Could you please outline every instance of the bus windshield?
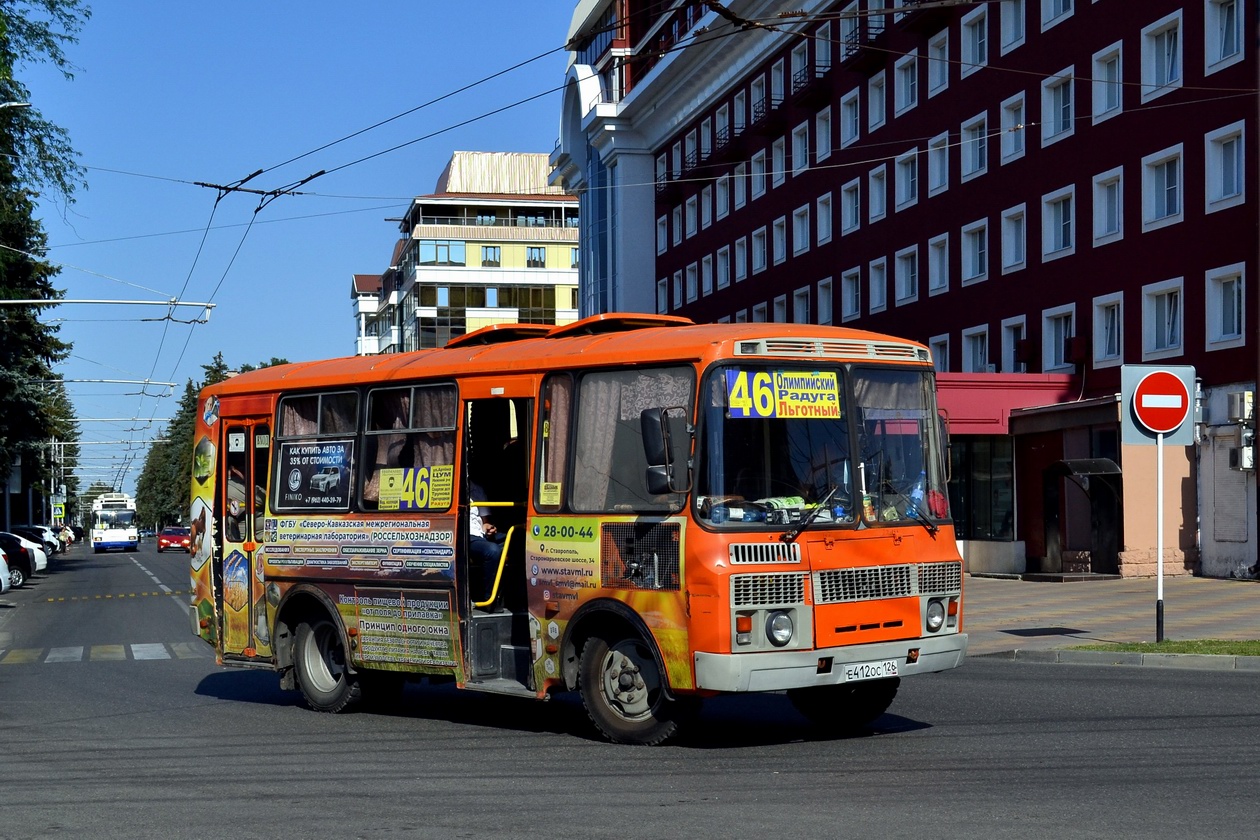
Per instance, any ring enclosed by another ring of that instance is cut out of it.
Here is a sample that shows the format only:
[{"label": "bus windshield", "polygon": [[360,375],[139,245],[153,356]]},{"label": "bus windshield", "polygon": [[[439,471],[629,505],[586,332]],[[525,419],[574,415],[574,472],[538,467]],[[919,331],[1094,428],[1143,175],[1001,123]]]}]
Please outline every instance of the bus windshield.
[{"label": "bus windshield", "polygon": [[136,514],[135,510],[102,510],[93,512],[94,519],[93,524],[93,529],[113,530],[130,528],[135,526]]},{"label": "bus windshield", "polygon": [[699,517],[708,525],[727,528],[781,528],[806,521],[812,526],[905,524],[908,520],[930,524],[946,517],[943,470],[930,373],[917,370],[882,368],[841,368],[801,369],[741,366],[714,369],[704,391],[701,455],[697,476],[696,504]]}]

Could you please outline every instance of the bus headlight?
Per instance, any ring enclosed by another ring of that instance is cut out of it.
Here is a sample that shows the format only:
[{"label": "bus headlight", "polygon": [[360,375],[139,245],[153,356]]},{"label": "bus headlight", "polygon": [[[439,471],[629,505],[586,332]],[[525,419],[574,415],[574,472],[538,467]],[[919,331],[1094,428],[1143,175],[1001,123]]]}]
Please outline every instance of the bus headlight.
[{"label": "bus headlight", "polygon": [[768,640],[775,646],[780,647],[787,645],[792,639],[794,632],[794,627],[792,619],[788,611],[772,611],[767,618],[765,627]]},{"label": "bus headlight", "polygon": [[926,625],[928,631],[934,633],[939,631],[944,624],[946,613],[945,607],[942,601],[937,598],[928,602],[926,613]]}]

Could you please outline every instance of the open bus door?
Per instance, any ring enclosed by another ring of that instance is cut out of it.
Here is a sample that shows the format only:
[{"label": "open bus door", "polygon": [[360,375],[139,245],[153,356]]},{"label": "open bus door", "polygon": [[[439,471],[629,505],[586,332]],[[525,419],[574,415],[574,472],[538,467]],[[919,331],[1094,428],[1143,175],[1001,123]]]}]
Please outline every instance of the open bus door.
[{"label": "open bus door", "polygon": [[266,481],[271,440],[270,417],[253,419],[225,418],[223,423],[216,499],[214,508],[216,551],[215,587],[217,612],[222,618],[222,654],[225,659],[271,660],[271,644],[261,563],[257,550],[262,542],[266,501]]}]

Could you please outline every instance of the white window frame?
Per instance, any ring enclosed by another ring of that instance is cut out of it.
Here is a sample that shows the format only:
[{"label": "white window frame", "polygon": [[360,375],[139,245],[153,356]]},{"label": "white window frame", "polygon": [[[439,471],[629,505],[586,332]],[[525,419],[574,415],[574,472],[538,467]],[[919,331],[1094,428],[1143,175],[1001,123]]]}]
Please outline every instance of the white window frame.
[{"label": "white window frame", "polygon": [[841,186],[841,236],[859,231],[861,225],[861,178],[855,178]]},{"label": "white window frame", "polygon": [[927,43],[925,59],[927,67],[927,95],[929,99],[948,89],[949,85],[950,66],[949,49],[949,30],[945,29],[930,38]]},{"label": "white window frame", "polygon": [[881,164],[867,173],[867,187],[868,223],[873,223],[886,218],[888,210],[887,181],[887,175],[886,164]]},{"label": "white window frame", "polygon": [[713,220],[713,185],[707,185],[701,190],[700,205],[700,226],[702,230],[711,227]]},{"label": "white window frame", "polygon": [[816,204],[817,208],[816,221],[816,235],[815,240],[820,246],[831,241],[832,237],[833,218],[832,195],[829,191],[818,198]]},{"label": "white window frame", "polygon": [[989,43],[988,20],[987,9],[983,6],[963,15],[960,22],[960,78],[967,78],[988,65]]},{"label": "white window frame", "polygon": [[771,148],[771,167],[770,178],[771,188],[775,188],[785,183],[787,163],[786,157],[787,151],[786,137],[781,137],[773,141]]},{"label": "white window frame", "polygon": [[950,287],[950,272],[949,233],[944,233],[928,239],[927,244],[928,297],[947,293]]},{"label": "white window frame", "polygon": [[929,337],[928,344],[934,369],[938,373],[949,372],[949,361],[950,349],[948,332]]},{"label": "white window frame", "polygon": [[737,210],[742,208],[747,204],[748,198],[748,183],[747,164],[742,162],[735,165],[733,174],[734,180],[734,208]]},{"label": "white window frame", "polygon": [[[1022,203],[1001,212],[1001,272],[1004,275],[1027,268],[1027,217],[1026,204]],[[1014,259],[1017,254],[1020,259]]]},{"label": "white window frame", "polygon": [[725,174],[718,177],[715,185],[716,189],[715,194],[715,219],[720,220],[724,219],[730,214],[730,186],[731,178],[729,174]]},{"label": "white window frame", "polygon": [[683,272],[679,270],[674,272],[673,277],[673,306],[674,310],[680,309],[683,304]]},{"label": "white window frame", "polygon": [[707,254],[701,258],[701,296],[708,296],[713,293],[714,281],[714,268],[713,255]]},{"label": "white window frame", "polygon": [[[1119,166],[1094,176],[1092,209],[1093,223],[1093,245],[1096,247],[1122,240],[1124,236],[1124,189],[1123,166]],[[1103,229],[1103,223],[1107,218],[1109,208],[1108,203],[1111,187],[1114,187],[1116,226],[1114,230]]]},{"label": "white window frame", "polygon": [[1025,43],[1027,23],[1027,13],[1025,0],[1000,0],[1000,55],[1005,55]]},{"label": "white window frame", "polygon": [[[1245,55],[1245,9],[1247,5],[1243,0],[1204,0],[1205,66],[1205,75],[1210,75],[1242,61]],[[1227,35],[1222,31],[1226,22],[1224,9],[1231,6],[1234,11],[1232,39],[1232,44],[1227,43]]]},{"label": "white window frame", "polygon": [[816,285],[816,295],[818,314],[818,324],[823,325],[832,325],[834,308],[833,293],[833,284],[831,276],[819,281]]},{"label": "white window frame", "polygon": [[769,249],[768,235],[766,226],[762,226],[752,233],[750,244],[751,251],[750,256],[752,274],[756,275],[765,271],[768,265],[769,255]]},{"label": "white window frame", "polygon": [[[1092,61],[1092,124],[1096,125],[1118,115],[1123,113],[1124,83],[1123,68],[1123,41],[1118,41],[1093,54]],[[1113,61],[1115,62],[1116,76],[1114,80],[1107,79],[1106,68]],[[1109,101],[1114,93],[1114,105]]]},{"label": "white window frame", "polygon": [[[1042,81],[1041,88],[1041,97],[1042,119],[1041,144],[1043,148],[1065,139],[1074,135],[1077,121],[1074,109],[1076,104],[1074,66],[1069,66]],[[1069,100],[1065,108],[1060,99],[1060,92],[1066,90]],[[1067,125],[1063,126],[1066,119]]]},{"label": "white window frame", "polygon": [[1041,31],[1044,32],[1073,16],[1075,0],[1040,0],[1041,6]]},{"label": "white window frame", "polygon": [[1000,325],[1001,331],[1001,373],[1022,373],[1027,371],[1027,364],[1017,360],[1018,349],[1016,343],[1027,339],[1027,329],[1026,316],[1021,315],[1002,320]]},{"label": "white window frame", "polygon": [[672,240],[674,246],[680,245],[683,240],[682,206],[675,206],[671,212]]},{"label": "white window frame", "polygon": [[901,116],[915,108],[918,103],[918,50],[914,49],[894,62],[894,117]]},{"label": "white window frame", "polygon": [[[1183,355],[1185,351],[1185,310],[1184,277],[1178,277],[1145,285],[1142,288],[1142,361],[1165,359]],[[1172,336],[1163,333],[1167,330],[1170,322],[1166,312],[1160,312],[1160,301],[1173,294],[1177,297],[1176,312],[1172,319],[1175,342],[1171,341]],[[1167,343],[1160,347],[1161,339]]]},{"label": "white window frame", "polygon": [[810,291],[809,287],[802,287],[795,290],[792,297],[792,323],[805,324],[812,323],[810,312]]},{"label": "white window frame", "polygon": [[750,157],[750,199],[755,200],[765,195],[767,190],[766,169],[766,150],[760,149]]},{"label": "white window frame", "polygon": [[[1161,229],[1181,222],[1185,219],[1186,195],[1184,144],[1180,143],[1142,157],[1142,189],[1143,199],[1142,216],[1143,222],[1142,229],[1144,233]],[[1171,213],[1165,213],[1169,190],[1166,178],[1167,164],[1176,163],[1176,211]]]},{"label": "white window frame", "polygon": [[867,133],[873,132],[887,123],[887,92],[886,73],[883,69],[869,79],[867,83]]},{"label": "white window frame", "polygon": [[694,195],[687,198],[685,204],[685,237],[688,238],[695,236],[698,231],[698,197]]},{"label": "white window frame", "polygon": [[809,120],[797,125],[792,132],[792,173],[794,177],[808,170],[810,165],[810,144],[809,140],[810,130]]},{"label": "white window frame", "polygon": [[734,94],[732,105],[732,119],[731,128],[733,136],[738,136],[743,133],[747,125],[747,95],[744,90],[739,90]]},{"label": "white window frame", "polygon": [[688,303],[694,302],[698,300],[699,270],[699,262],[693,262],[685,267],[685,277],[686,299]]},{"label": "white window frame", "polygon": [[782,263],[787,259],[788,245],[788,229],[786,216],[780,216],[773,221],[771,225],[772,234],[771,239],[773,264],[777,265]]},{"label": "white window frame", "polygon": [[832,140],[831,107],[827,106],[815,115],[815,162],[821,162],[829,158],[832,152]]},{"label": "white window frame", "polygon": [[[1076,336],[1078,327],[1075,302],[1043,310],[1042,315],[1042,371],[1047,373],[1074,371],[1074,364],[1070,361],[1066,351],[1067,340]],[[1056,333],[1056,325],[1063,318],[1069,319],[1070,328],[1061,335]]]},{"label": "white window frame", "polygon": [[668,278],[659,278],[656,284],[656,310],[657,314],[668,314],[669,310],[669,282]]},{"label": "white window frame", "polygon": [[[1206,133],[1204,137],[1205,163],[1205,213],[1209,214],[1233,207],[1246,204],[1246,154],[1245,119],[1230,124]],[[1223,190],[1226,171],[1226,156],[1225,143],[1234,143],[1236,192],[1227,194]]]},{"label": "white window frame", "polygon": [[861,304],[862,300],[862,280],[860,268],[854,267],[844,272],[841,277],[842,323],[856,320],[860,318],[862,314]]},{"label": "white window frame", "polygon": [[895,211],[900,212],[916,205],[919,198],[918,147],[916,147],[895,158]]},{"label": "white window frame", "polygon": [[778,295],[773,300],[773,323],[787,323],[787,295]]},{"label": "white window frame", "polygon": [[949,189],[949,160],[950,138],[948,132],[943,132],[930,139],[927,144],[928,172],[928,183],[927,196],[931,197],[941,194]]},{"label": "white window frame", "polygon": [[[1025,91],[1020,92],[1002,101],[1000,108],[1001,150],[1001,161],[1003,165],[1024,157],[1027,145],[1027,108]],[[1018,116],[1016,111],[1018,105]]]},{"label": "white window frame", "polygon": [[735,283],[741,282],[748,277],[748,262],[747,237],[740,237],[735,241],[734,248],[734,266],[733,270]]},{"label": "white window frame", "polygon": [[719,248],[716,253],[715,270],[715,285],[718,290],[724,289],[729,287],[731,283],[731,249],[729,245]]},{"label": "white window frame", "polygon": [[964,183],[984,175],[988,172],[989,136],[986,110],[962,123],[960,133],[960,183]]},{"label": "white window frame", "polygon": [[992,256],[992,246],[987,217],[962,226],[960,233],[960,249],[961,253],[960,274],[960,285],[965,286],[985,281],[989,278]]},{"label": "white window frame", "polygon": [[699,152],[700,160],[706,160],[712,153],[712,119],[707,117],[702,120],[700,127],[699,146]]},{"label": "white window frame", "polygon": [[[1141,103],[1146,103],[1183,87],[1185,77],[1183,12],[1180,8],[1141,29]],[[1161,38],[1175,31],[1175,44],[1170,54],[1160,54]],[[1164,77],[1164,73],[1169,72],[1169,63],[1175,68],[1175,77]]]},{"label": "white window frame", "polygon": [[895,306],[901,306],[916,302],[919,298],[921,281],[921,269],[918,244],[897,251],[894,256],[894,280]]},{"label": "white window frame", "polygon": [[656,225],[656,253],[660,255],[665,253],[669,246],[669,220],[668,215],[662,215],[658,217]]},{"label": "white window frame", "polygon": [[763,302],[754,305],[752,308],[752,322],[757,323],[767,323],[768,305],[764,302]]},{"label": "white window frame", "polygon": [[881,257],[871,261],[868,265],[867,297],[870,314],[887,310],[887,285],[888,281],[887,258]]},{"label": "white window frame", "polygon": [[[991,360],[988,324],[962,329],[961,334],[962,372],[967,373],[988,373],[995,372],[995,366]],[[983,346],[984,352],[982,360],[977,360],[974,350],[975,346]]]},{"label": "white window frame", "polygon": [[[1124,325],[1123,292],[1117,292],[1093,298],[1092,307],[1092,364],[1094,368],[1103,368],[1119,366],[1123,363],[1124,349]],[[1107,316],[1110,311],[1115,311],[1116,353],[1108,353],[1108,325]]]},{"label": "white window frame", "polygon": [[808,252],[811,246],[811,208],[808,203],[795,209],[792,215],[792,250],[793,256],[799,256]]},{"label": "white window frame", "polygon": [[[1070,186],[1042,195],[1042,263],[1048,262],[1075,254],[1077,241],[1076,228],[1078,217],[1075,195],[1075,184]],[[1065,245],[1060,245],[1063,226],[1061,218],[1053,218],[1058,205],[1065,201],[1070,202],[1070,215],[1067,236],[1071,241]],[[1056,245],[1061,247],[1050,247]]]},{"label": "white window frame", "polygon": [[860,106],[859,89],[855,88],[842,96],[840,102],[840,147],[845,148],[860,140]]},{"label": "white window frame", "polygon": [[[1242,347],[1246,345],[1247,325],[1245,262],[1240,262],[1210,269],[1205,272],[1205,297],[1206,301],[1205,316],[1205,351],[1211,351]],[[1238,286],[1237,299],[1232,305],[1237,311],[1238,329],[1236,333],[1225,333],[1222,329],[1223,313],[1222,308],[1223,292],[1222,285],[1228,282],[1236,282]]]}]

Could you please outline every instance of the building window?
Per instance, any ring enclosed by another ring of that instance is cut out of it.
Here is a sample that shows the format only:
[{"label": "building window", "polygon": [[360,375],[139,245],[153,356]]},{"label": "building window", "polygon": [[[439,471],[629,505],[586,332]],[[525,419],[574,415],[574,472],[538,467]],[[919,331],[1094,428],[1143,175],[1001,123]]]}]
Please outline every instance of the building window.
[{"label": "building window", "polygon": [[915,50],[895,62],[894,72],[895,76],[895,102],[894,115],[899,116],[914,108],[918,102],[917,73],[917,50]]},{"label": "building window", "polygon": [[869,263],[868,282],[869,295],[868,296],[870,313],[885,311],[887,303],[887,264],[885,258],[879,258]]},{"label": "building window", "polygon": [[840,147],[846,147],[857,141],[860,136],[860,103],[857,88],[842,96],[840,104],[841,121],[840,126]]},{"label": "building window", "polygon": [[669,283],[667,278],[662,278],[657,281],[656,292],[656,308],[657,314],[667,314],[669,302]]},{"label": "building window", "polygon": [[815,33],[814,41],[815,49],[815,63],[817,71],[820,75],[831,68],[831,23],[827,22],[819,26]]},{"label": "building window", "polygon": [[987,219],[983,219],[962,227],[961,235],[962,252],[961,271],[961,280],[964,285],[983,281],[988,278],[988,255],[989,245]]},{"label": "building window", "polygon": [[830,157],[832,149],[831,109],[827,106],[815,116],[815,142],[816,146],[815,161],[820,162]]},{"label": "building window", "polygon": [[830,277],[818,282],[816,291],[818,314],[818,323],[822,325],[831,325],[833,317],[832,282]]},{"label": "building window", "polygon": [[987,64],[988,59],[987,44],[988,25],[987,10],[982,7],[964,15],[961,21],[961,53],[962,63],[959,76],[966,78]]},{"label": "building window", "polygon": [[1002,132],[1001,149],[1001,159],[1004,164],[1023,157],[1025,149],[1025,94],[1021,92],[1002,102],[1000,127]]},{"label": "building window", "polygon": [[961,151],[961,181],[965,182],[984,174],[987,170],[987,111],[963,123],[961,127],[962,146]]},{"label": "building window", "polygon": [[1205,213],[1211,213],[1242,204],[1245,200],[1244,179],[1244,120],[1205,134]]},{"label": "building window", "polygon": [[841,277],[842,313],[842,322],[853,321],[861,316],[861,275],[859,269],[854,268],[845,272]]},{"label": "building window", "polygon": [[1026,321],[1023,315],[1003,320],[1001,324],[1002,334],[1002,372],[1009,373],[1026,373],[1027,365],[1022,359],[1021,348],[1025,346]]},{"label": "building window", "polygon": [[868,222],[872,223],[884,218],[887,212],[887,181],[885,165],[882,164],[868,174]]},{"label": "building window", "polygon": [[686,298],[687,302],[695,302],[698,298],[698,285],[699,273],[698,264],[693,262],[686,267],[685,272],[685,276],[686,280],[685,289]]},{"label": "building window", "polygon": [[420,240],[418,245],[419,257],[419,264],[423,266],[464,266],[466,262],[466,245],[464,241],[450,240]]},{"label": "building window", "polygon": [[747,169],[746,164],[741,162],[734,167],[734,205],[735,209],[739,209],[745,206],[747,199]]},{"label": "building window", "polygon": [[1122,292],[1095,298],[1093,304],[1093,361],[1095,367],[1110,367],[1121,363],[1123,346]]},{"label": "building window", "polygon": [[896,253],[895,258],[896,304],[901,305],[912,302],[918,299],[918,253],[917,246],[912,246]]},{"label": "building window", "polygon": [[1093,181],[1093,203],[1094,245],[1098,246],[1119,240],[1123,237],[1123,167],[1118,167],[1096,176]]},{"label": "building window", "polygon": [[1074,187],[1069,187],[1043,196],[1042,205],[1043,228],[1042,233],[1042,252],[1043,262],[1073,254],[1075,250],[1075,236]]},{"label": "building window", "polygon": [[786,174],[786,138],[779,138],[772,143],[771,152],[771,167],[770,178],[772,187],[780,186],[785,182]]},{"label": "building window", "polygon": [[682,235],[683,231],[682,224],[682,207],[675,207],[672,211],[672,234],[673,244],[676,246],[682,242]]},{"label": "building window", "polygon": [[1143,232],[1161,228],[1183,220],[1182,146],[1178,145],[1143,157]]},{"label": "building window", "polygon": [[1072,368],[1069,342],[1075,335],[1074,323],[1075,304],[1063,306],[1043,311],[1042,345],[1043,372],[1061,371]]},{"label": "building window", "polygon": [[527,246],[526,251],[526,268],[546,268],[546,248],[537,246]]},{"label": "building window", "polygon": [[949,339],[948,334],[940,334],[929,338],[928,343],[934,368],[937,373],[949,372]]},{"label": "building window", "polygon": [[1026,17],[1025,0],[1000,0],[1001,34],[1001,51],[1003,55],[1023,44],[1025,40],[1025,23]]},{"label": "building window", "polygon": [[747,276],[748,272],[747,255],[747,238],[741,237],[736,240],[734,253],[735,269],[735,282],[743,281]]},{"label": "building window", "polygon": [[682,165],[683,159],[681,142],[674,142],[671,148],[671,170],[672,178],[676,180],[680,178],[682,173]]},{"label": "building window", "polygon": [[575,247],[570,248],[571,254],[571,269],[579,269],[579,248]]},{"label": "building window", "polygon": [[931,139],[928,144],[927,162],[928,166],[928,197],[934,196],[947,190],[949,185],[948,168],[949,137],[948,133],[943,133]]},{"label": "building window", "polygon": [[1143,286],[1143,360],[1180,355],[1182,351],[1183,332],[1182,290],[1183,277]]},{"label": "building window", "polygon": [[697,196],[690,196],[685,203],[685,232],[687,239],[693,236],[697,233],[698,227],[698,200]]},{"label": "building window", "polygon": [[751,241],[752,261],[752,271],[754,274],[759,273],[765,270],[767,266],[767,230],[764,226],[753,232]]},{"label": "building window", "polygon": [[742,134],[747,124],[747,98],[745,92],[741,90],[736,93],[733,99],[733,131],[736,136]]},{"label": "building window", "polygon": [[832,234],[832,195],[828,193],[817,199],[817,218],[816,222],[817,230],[816,242],[820,245],[831,241]]},{"label": "building window", "polygon": [[720,149],[729,144],[731,138],[730,105],[724,104],[717,109],[715,116],[715,145]]},{"label": "building window", "polygon": [[773,302],[773,319],[774,323],[787,323],[787,301],[785,295],[780,295],[775,298]]},{"label": "building window", "polygon": [[772,256],[774,264],[780,264],[786,260],[787,252],[787,222],[785,217],[780,217],[772,223],[772,245],[773,251]]},{"label": "building window", "polygon": [[699,161],[697,150],[697,135],[695,130],[691,130],[685,135],[684,144],[684,171],[692,170],[698,165]]},{"label": "building window", "polygon": [[701,228],[706,229],[712,225],[712,219],[713,191],[712,186],[705,186],[701,192],[700,201],[700,212],[701,216],[700,220]]},{"label": "building window", "polygon": [[714,265],[712,255],[705,255],[701,261],[701,294],[705,296],[711,295],[713,291],[714,273]]},{"label": "building window", "polygon": [[1182,45],[1180,36],[1182,12],[1178,10],[1142,29],[1141,51],[1142,67],[1142,102],[1147,102],[1182,86]]},{"label": "building window", "polygon": [[683,300],[683,280],[681,271],[676,271],[673,276],[673,308],[676,310],[682,307]]},{"label": "building window", "polygon": [[792,170],[794,177],[809,168],[809,124],[805,122],[797,126],[792,133]]},{"label": "building window", "polygon": [[719,220],[726,218],[729,214],[730,210],[730,175],[722,175],[718,179],[715,185],[715,203],[716,218]]},{"label": "building window", "polygon": [[808,288],[802,288],[795,291],[793,295],[793,323],[804,324],[811,323],[810,312],[810,293]]},{"label": "building window", "polygon": [[770,75],[771,91],[771,100],[770,104],[771,108],[775,108],[782,104],[784,100],[785,84],[785,62],[781,59],[773,63]]},{"label": "building window", "polygon": [[716,278],[716,285],[718,289],[723,289],[729,287],[731,274],[731,267],[730,246],[724,246],[717,251],[717,255],[715,268]]},{"label": "building window", "polygon": [[928,80],[927,91],[930,98],[947,89],[949,81],[949,73],[950,67],[948,30],[944,30],[929,40],[927,46],[927,72]]},{"label": "building window", "polygon": [[[481,265],[484,267],[501,267],[501,246],[481,246]],[[658,241],[659,239],[659,229],[658,231]]]},{"label": "building window", "polygon": [[994,372],[989,362],[988,333],[987,325],[967,329],[962,331],[962,366],[963,372],[972,373],[983,373]]},{"label": "building window", "polygon": [[841,234],[846,235],[854,232],[860,228],[860,179],[855,179],[843,185],[841,194],[842,208]]},{"label": "building window", "polygon": [[798,256],[807,252],[810,248],[811,227],[810,208],[808,204],[796,209],[792,216],[792,237],[793,255]]},{"label": "building window", "polygon": [[1205,74],[1214,73],[1241,60],[1243,56],[1242,41],[1242,26],[1243,4],[1237,0],[1205,0]]},{"label": "building window", "polygon": [[1041,0],[1041,27],[1043,32],[1072,16],[1074,0]]},{"label": "building window", "polygon": [[1206,285],[1206,347],[1208,351],[1244,346],[1245,311],[1244,262],[1209,270],[1205,273]]},{"label": "building window", "polygon": [[896,208],[899,212],[916,204],[918,199],[918,149],[913,150],[900,156],[896,160]]},{"label": "building window", "polygon": [[942,234],[928,240],[927,252],[928,266],[929,295],[935,295],[948,291],[949,285],[949,245],[948,234]]},{"label": "building window", "polygon": [[1005,274],[1026,268],[1026,220],[1025,205],[1021,204],[1003,211],[1001,226],[1001,245],[1002,273]]},{"label": "building window", "polygon": [[867,122],[869,131],[873,131],[883,126],[886,121],[886,102],[887,94],[884,70],[871,77],[867,84],[868,94],[867,101],[868,115]]},{"label": "building window", "polygon": [[1092,105],[1093,122],[1097,124],[1120,113],[1123,105],[1122,42],[1117,42],[1093,55]]},{"label": "building window", "polygon": [[[656,227],[656,251],[658,255],[665,253],[668,247],[669,241],[669,228],[668,217],[663,215],[658,217]],[[484,262],[484,253],[483,255],[483,264]]]},{"label": "building window", "polygon": [[712,149],[712,121],[707,118],[701,121],[700,132],[700,156],[701,160],[705,160],[710,156]]},{"label": "building window", "polygon": [[1042,147],[1046,146],[1072,135],[1074,131],[1074,107],[1073,84],[1074,68],[1069,67],[1042,82]]},{"label": "building window", "polygon": [[750,172],[751,198],[755,200],[766,193],[766,157],[764,149],[752,155],[750,162]]}]

